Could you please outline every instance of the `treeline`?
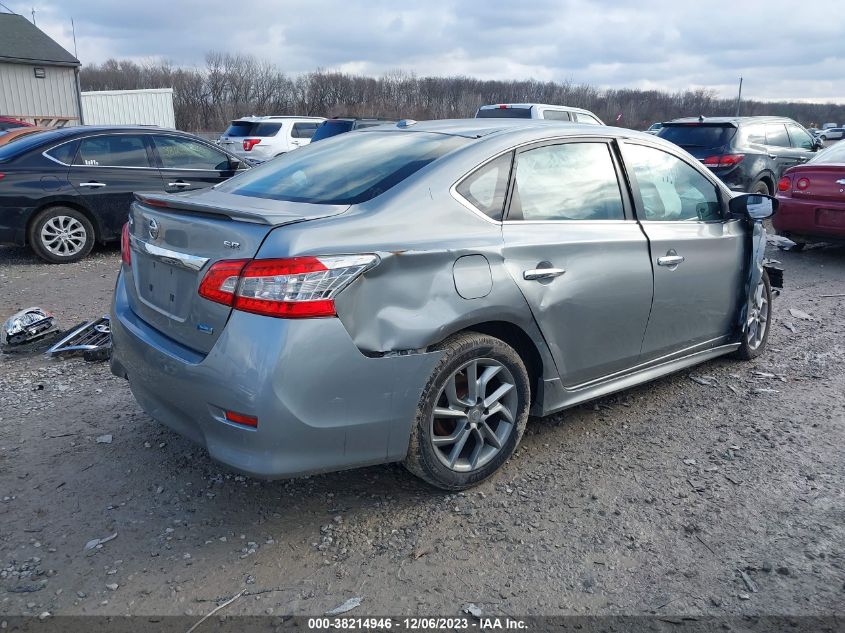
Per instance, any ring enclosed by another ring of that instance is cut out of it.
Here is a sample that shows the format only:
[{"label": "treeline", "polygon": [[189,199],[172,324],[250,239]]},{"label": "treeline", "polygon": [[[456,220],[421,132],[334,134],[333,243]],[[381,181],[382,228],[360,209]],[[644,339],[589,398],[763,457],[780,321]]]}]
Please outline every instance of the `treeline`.
[{"label": "treeline", "polygon": [[[212,52],[207,55],[203,68],[181,68],[169,63],[141,64],[131,61],[112,60],[82,68],[80,76],[82,90],[118,90],[152,88],[174,88],[177,128],[195,132],[220,132],[231,119],[246,115],[283,114],[425,119],[472,117],[480,104],[511,102],[535,102],[567,105],[589,109],[597,114],[607,123],[633,128],[644,128],[652,123],[682,116],[714,116],[735,114],[736,100],[718,98],[714,90],[700,89],[671,93],[653,90],[619,89],[599,89],[593,86],[568,82],[544,82],[531,79],[516,81],[481,80],[468,77],[422,77],[399,71],[389,73],[377,78],[320,70],[297,76],[290,76],[272,63],[247,55]],[[773,115],[788,116],[809,126],[845,121],[845,104],[742,101],[742,115]]]}]

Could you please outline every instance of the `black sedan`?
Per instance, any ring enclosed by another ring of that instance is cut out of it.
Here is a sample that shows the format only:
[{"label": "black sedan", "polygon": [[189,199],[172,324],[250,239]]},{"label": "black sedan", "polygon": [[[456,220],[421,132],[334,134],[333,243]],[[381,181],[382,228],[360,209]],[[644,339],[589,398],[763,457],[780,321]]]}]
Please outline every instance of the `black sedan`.
[{"label": "black sedan", "polygon": [[40,258],[52,263],[70,263],[86,257],[95,243],[119,239],[122,226],[127,220],[130,205],[135,191],[155,191],[176,192],[208,187],[227,179],[249,165],[211,143],[189,134],[171,130],[143,126],[139,127],[81,127],[58,129],[32,135],[0,148],[0,244],[29,245]]}]

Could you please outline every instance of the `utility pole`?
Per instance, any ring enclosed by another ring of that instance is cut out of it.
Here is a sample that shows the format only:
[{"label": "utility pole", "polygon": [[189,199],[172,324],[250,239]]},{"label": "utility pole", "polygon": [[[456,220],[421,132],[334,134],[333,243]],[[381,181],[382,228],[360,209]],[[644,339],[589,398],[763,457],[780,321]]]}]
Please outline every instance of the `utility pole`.
[{"label": "utility pole", "polygon": [[77,44],[75,32],[75,26],[73,18],[71,16],[72,31],[74,47],[74,57],[78,58],[77,48]]},{"label": "utility pole", "polygon": [[741,101],[742,85],[743,79],[744,78],[740,77],[738,95],[736,105],[736,116],[739,117],[740,115],[740,107]]}]

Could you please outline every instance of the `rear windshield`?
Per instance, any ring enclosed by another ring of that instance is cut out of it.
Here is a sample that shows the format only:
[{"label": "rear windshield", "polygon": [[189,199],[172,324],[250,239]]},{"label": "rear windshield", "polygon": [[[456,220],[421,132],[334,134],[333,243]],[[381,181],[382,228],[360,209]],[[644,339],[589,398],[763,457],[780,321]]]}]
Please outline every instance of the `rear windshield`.
[{"label": "rear windshield", "polygon": [[374,131],[346,134],[322,143],[314,143],[250,170],[218,186],[221,191],[245,196],[306,203],[347,205],[365,202],[385,192],[427,165],[472,140],[462,137],[420,132],[403,133]]},{"label": "rear windshield", "polygon": [[818,153],[810,162],[814,164],[845,164],[845,140],[838,143]]},{"label": "rear windshield", "polygon": [[531,107],[512,107],[502,108],[496,107],[494,108],[480,108],[476,114],[476,118],[531,118]]},{"label": "rear windshield", "polygon": [[273,136],[282,128],[282,123],[248,122],[250,121],[233,121],[229,128],[224,132],[224,136],[235,137],[245,137],[249,136],[264,137]]},{"label": "rear windshield", "polygon": [[311,138],[312,143],[317,141],[350,131],[353,127],[353,121],[345,120],[329,120],[322,123]]},{"label": "rear windshield", "polygon": [[671,125],[664,125],[658,133],[658,136],[674,143],[684,148],[717,148],[725,145],[732,139],[736,132],[736,127],[727,125],[687,124]]},{"label": "rear windshield", "polygon": [[7,162],[29,151],[42,145],[48,146],[48,142],[60,140],[67,137],[67,133],[57,130],[55,131],[46,131],[26,135],[0,147],[0,162]]}]

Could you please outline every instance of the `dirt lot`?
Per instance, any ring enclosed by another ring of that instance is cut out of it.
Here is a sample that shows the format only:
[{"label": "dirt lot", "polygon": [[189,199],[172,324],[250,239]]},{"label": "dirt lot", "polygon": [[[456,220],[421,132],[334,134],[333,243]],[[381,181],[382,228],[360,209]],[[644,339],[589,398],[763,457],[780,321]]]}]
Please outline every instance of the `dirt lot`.
[{"label": "dirt lot", "polygon": [[[229,473],[201,451],[147,417],[134,402],[125,381],[110,376],[107,365],[6,355],[0,361],[0,614],[205,614],[221,599],[246,591],[225,613],[321,614],[355,596],[364,600],[354,614],[456,614],[469,602],[490,614],[826,614],[843,611],[845,596],[845,398],[845,247],[822,247],[799,253],[772,251],[786,269],[786,289],[775,303],[776,322],[767,353],[753,363],[720,360],[545,420],[533,420],[516,456],[496,478],[465,494],[447,495],[426,487],[396,465],[280,482],[256,481]],[[65,327],[106,312],[119,260],[116,249],[101,250],[80,264],[58,267],[41,264],[24,249],[0,248],[0,316],[34,304],[54,310]],[[86,542],[115,534],[117,538],[85,552]],[[809,314],[812,321],[789,315],[789,307]]]}]

